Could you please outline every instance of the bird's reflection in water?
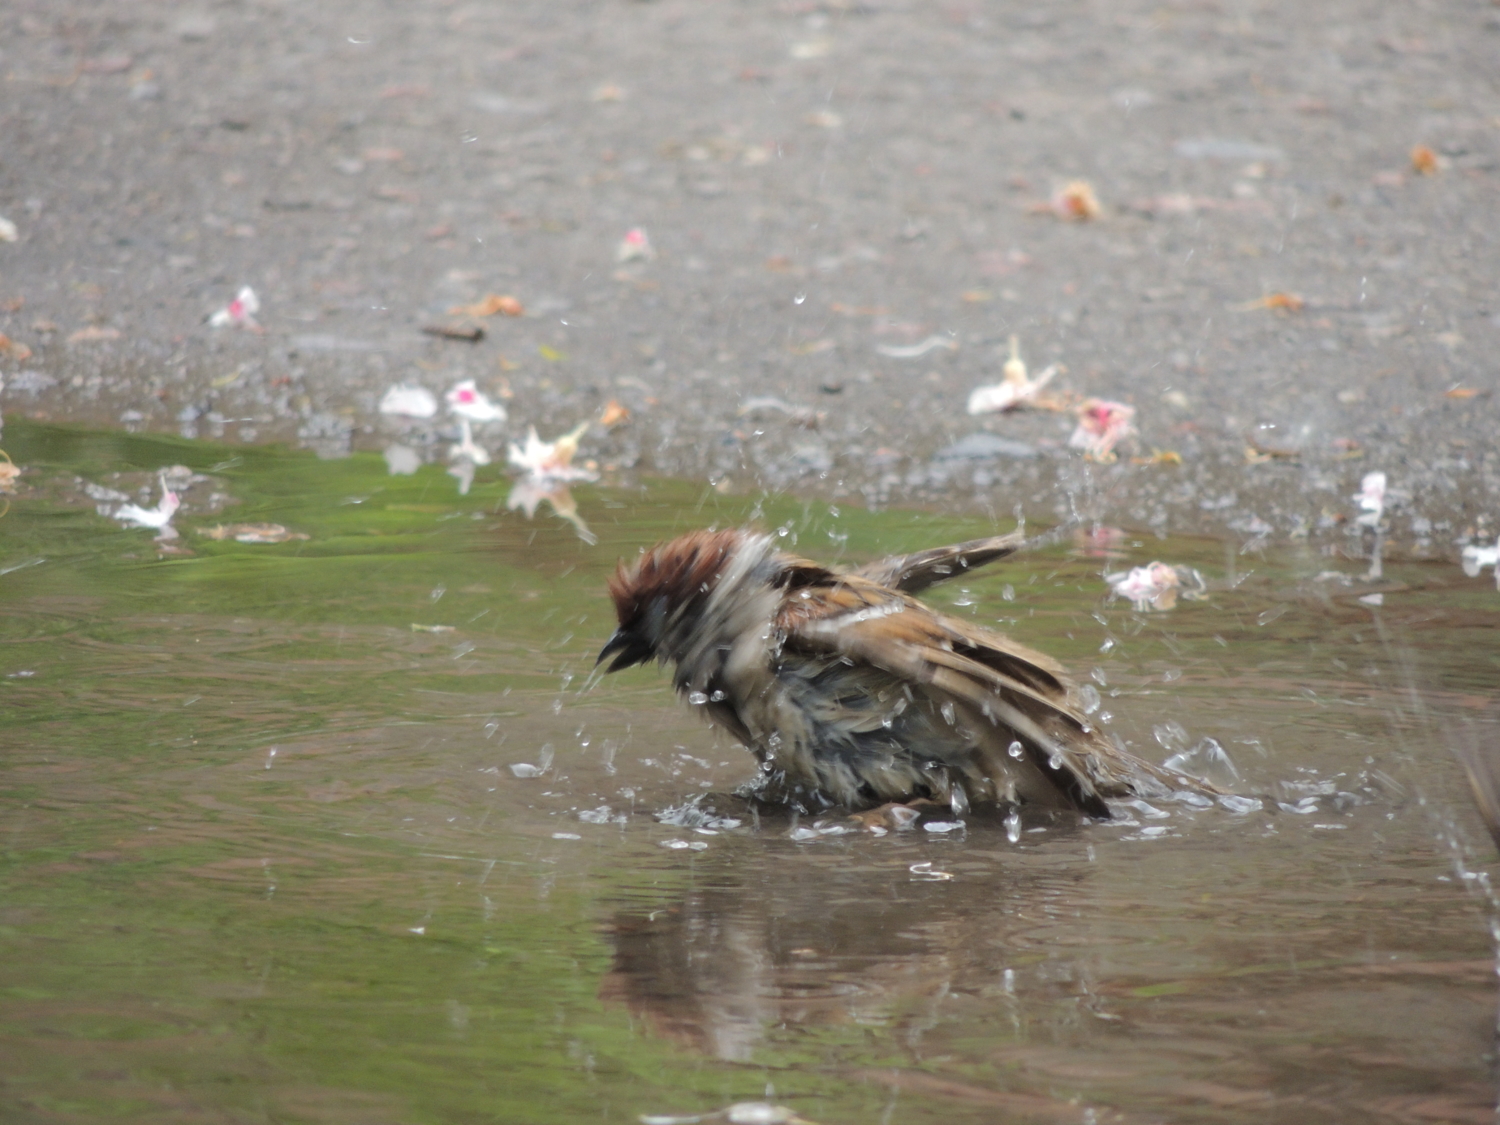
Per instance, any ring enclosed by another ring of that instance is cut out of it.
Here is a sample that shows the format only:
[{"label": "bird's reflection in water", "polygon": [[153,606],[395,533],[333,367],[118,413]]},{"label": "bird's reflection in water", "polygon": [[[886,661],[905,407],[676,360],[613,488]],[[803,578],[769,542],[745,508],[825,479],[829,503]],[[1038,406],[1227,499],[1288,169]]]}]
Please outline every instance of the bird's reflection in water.
[{"label": "bird's reflection in water", "polygon": [[566,485],[545,481],[540,482],[530,478],[522,478],[515,483],[507,498],[506,507],[512,511],[523,510],[529,520],[534,518],[539,505],[545,502],[560,517],[572,524],[581,540],[591,546],[597,543],[597,537],[578,513],[577,503]]},{"label": "bird's reflection in water", "polygon": [[[619,912],[609,923],[615,958],[600,987],[603,1000],[623,1003],[656,1034],[719,1059],[744,1062],[777,1029],[856,1025],[883,1029],[909,1045],[948,1014],[938,1011],[953,993],[984,999],[991,1014],[1015,1010],[1014,971],[1018,956],[1034,964],[1040,952],[1028,930],[1062,912],[1071,918],[1091,872],[1079,840],[1071,864],[1048,860],[1027,871],[1006,870],[1004,829],[987,828],[988,843],[964,845],[961,862],[967,871],[946,879],[950,865],[928,841],[831,840],[809,846],[787,845],[788,855],[735,856],[731,851],[699,868],[698,885],[664,910]],[[1068,993],[1088,992],[1087,973],[1077,962],[1056,961],[1050,972],[1030,975],[1064,983]]]}]

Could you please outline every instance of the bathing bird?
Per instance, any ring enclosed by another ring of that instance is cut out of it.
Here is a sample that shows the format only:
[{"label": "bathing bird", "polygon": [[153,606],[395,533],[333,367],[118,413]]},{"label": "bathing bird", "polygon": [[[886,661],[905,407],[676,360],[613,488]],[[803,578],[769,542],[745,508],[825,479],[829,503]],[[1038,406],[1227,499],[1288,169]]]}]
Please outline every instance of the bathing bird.
[{"label": "bathing bird", "polygon": [[1014,553],[1024,542],[1018,533],[883,559],[852,570],[824,566],[777,549],[773,537],[748,529],[695,531],[646,550],[631,566],[622,562],[608,584],[620,625],[598,656],[610,672],[654,660],[671,666],[678,695],[754,753],[761,767],[755,788],[762,797],[813,811],[834,806],[857,810],[924,799],[963,813],[975,804],[1030,804],[1109,818],[1108,797],[1164,796],[1185,788],[1208,788],[1138,758],[1108,738],[1085,712],[1079,687],[1056,660],[975,623],[937,612],[913,596],[933,585]]}]

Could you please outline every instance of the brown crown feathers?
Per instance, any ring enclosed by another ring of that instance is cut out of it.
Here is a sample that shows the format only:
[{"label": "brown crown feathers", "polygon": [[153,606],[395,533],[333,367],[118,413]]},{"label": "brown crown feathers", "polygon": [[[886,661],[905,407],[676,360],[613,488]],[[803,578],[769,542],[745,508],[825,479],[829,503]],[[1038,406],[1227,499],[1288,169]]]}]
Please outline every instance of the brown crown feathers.
[{"label": "brown crown feathers", "polygon": [[651,548],[632,566],[621,565],[608,584],[620,625],[598,657],[611,671],[652,660],[673,664],[677,691],[751,750],[762,763],[761,795],[808,807],[839,805],[854,809],[924,797],[949,804],[961,813],[971,802],[1030,803],[1108,818],[1106,798],[1164,794],[1187,783],[1113,744],[1082,713],[1077,686],[1057,661],[979,625],[936,612],[910,595],[921,589],[1014,552],[1023,542],[1019,535],[990,538],[882,560],[851,570],[835,570],[774,549],[772,537],[746,530],[697,531]]}]

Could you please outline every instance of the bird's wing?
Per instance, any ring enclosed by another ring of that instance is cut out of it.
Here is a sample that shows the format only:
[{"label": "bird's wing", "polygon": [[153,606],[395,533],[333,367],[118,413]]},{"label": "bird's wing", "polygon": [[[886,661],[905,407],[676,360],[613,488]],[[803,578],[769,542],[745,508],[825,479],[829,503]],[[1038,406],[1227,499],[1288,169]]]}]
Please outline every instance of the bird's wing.
[{"label": "bird's wing", "polygon": [[870,563],[853,571],[853,576],[865,579],[877,585],[908,593],[915,593],[972,569],[1012,554],[1025,543],[1024,535],[1018,531],[1007,535],[980,539],[900,556],[893,556]]},{"label": "bird's wing", "polygon": [[[845,575],[788,593],[777,623],[788,654],[829,655],[892,675],[926,696],[938,710],[946,703],[962,706],[987,764],[980,770],[996,786],[1010,776],[1035,798],[1107,817],[1100,790],[1110,779],[1107,759],[1118,754],[1089,724],[1073,702],[1067,678],[1057,661],[995,633],[939,614],[911,598],[858,575]],[[1022,757],[1014,758],[1007,750],[1013,740],[1022,744]]]}]

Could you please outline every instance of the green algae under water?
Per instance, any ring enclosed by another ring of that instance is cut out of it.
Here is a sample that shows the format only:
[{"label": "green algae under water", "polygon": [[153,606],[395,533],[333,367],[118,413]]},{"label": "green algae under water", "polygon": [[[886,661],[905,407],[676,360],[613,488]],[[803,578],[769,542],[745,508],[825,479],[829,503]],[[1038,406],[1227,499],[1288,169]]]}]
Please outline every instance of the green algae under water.
[{"label": "green algae under water", "polygon": [[[862,559],[996,531],[974,518],[721,496],[681,481],[573,490],[593,543],[555,515],[507,510],[511,483],[489,470],[464,497],[440,466],[394,477],[376,455],[324,462],[296,453],[21,424],[6,428],[6,450],[27,470],[0,529],[0,1118],[21,1122],[622,1122],[770,1099],[816,1122],[1489,1120],[1493,1103],[1494,903],[1483,871],[1493,858],[1447,748],[1453,738],[1496,739],[1499,596],[1447,564],[1391,564],[1377,585],[1352,561],[1187,540],[1071,540],[935,591],[931,600],[1055,654],[1096,685],[1113,730],[1147,755],[1221,745],[1260,811],[1128,808],[1116,824],[1027,823],[1018,840],[982,817],[960,832],[872,835],[747,813],[732,791],[752,773],[750,756],[689,716],[654,668],[593,680],[593,657],[614,623],[603,585],[616,560],[676,531],[753,519],[816,559]],[[207,476],[188,491],[168,549],[98,513],[83,480],[132,494],[178,463]],[[1100,574],[1154,558],[1203,570],[1210,597],[1153,614],[1110,600]],[[220,524],[278,523],[307,538],[252,545],[202,534]],[[690,798],[739,824],[683,815]]]}]

